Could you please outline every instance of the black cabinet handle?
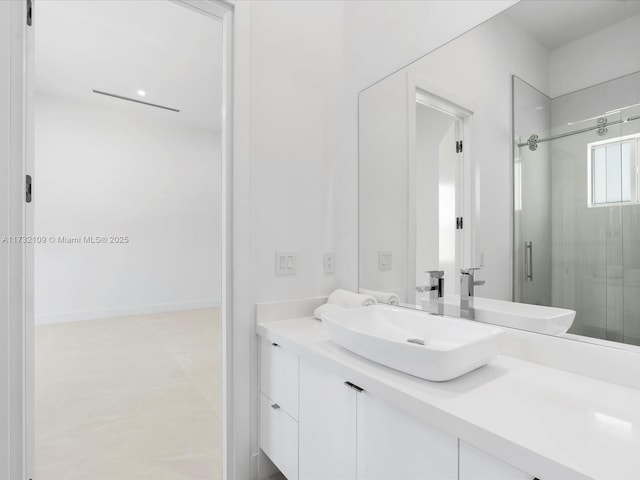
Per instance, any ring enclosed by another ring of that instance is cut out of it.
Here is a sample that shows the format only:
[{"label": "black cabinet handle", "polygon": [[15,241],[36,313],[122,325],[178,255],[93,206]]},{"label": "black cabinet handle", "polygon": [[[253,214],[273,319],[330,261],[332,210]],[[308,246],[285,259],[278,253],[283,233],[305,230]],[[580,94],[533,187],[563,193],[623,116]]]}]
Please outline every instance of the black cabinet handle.
[{"label": "black cabinet handle", "polygon": [[354,390],[359,393],[363,392],[365,390],[360,387],[348,381],[344,382],[344,384],[348,387]]}]

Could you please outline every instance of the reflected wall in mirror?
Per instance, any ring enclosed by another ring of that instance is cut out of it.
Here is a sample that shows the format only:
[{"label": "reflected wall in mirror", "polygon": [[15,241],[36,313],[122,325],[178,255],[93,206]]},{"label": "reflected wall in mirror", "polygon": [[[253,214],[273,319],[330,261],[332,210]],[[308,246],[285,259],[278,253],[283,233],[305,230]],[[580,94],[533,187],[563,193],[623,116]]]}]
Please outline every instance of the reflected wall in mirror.
[{"label": "reflected wall in mirror", "polygon": [[431,285],[427,271],[444,271],[444,295],[459,293],[460,268],[481,267],[474,278],[485,282],[474,290],[477,297],[566,308],[578,312],[569,333],[629,343],[640,343],[640,299],[640,253],[636,253],[640,238],[639,126],[640,82],[640,2],[523,0],[506,11],[359,93],[359,137],[360,159],[359,188],[359,287],[397,293],[401,304],[417,308],[428,303]]},{"label": "reflected wall in mirror", "polygon": [[[469,171],[464,151],[464,137],[470,137],[472,112],[463,106],[429,92],[414,82],[409,88],[405,82],[403,89],[411,88],[410,99],[395,95],[395,84],[391,84],[392,89],[371,90],[366,102],[361,102],[361,113],[366,114],[369,120],[360,124],[360,155],[367,160],[367,168],[360,168],[360,202],[368,207],[360,210],[360,237],[371,239],[360,243],[360,274],[369,280],[361,286],[371,290],[391,292],[397,294],[402,304],[415,303],[420,292],[425,286],[426,270],[442,270],[445,276],[456,275],[464,258],[464,240],[461,229],[464,213],[464,185],[465,170]],[[398,148],[406,152],[406,162],[397,162],[395,152]],[[456,284],[445,284],[445,293],[457,293]]]}]

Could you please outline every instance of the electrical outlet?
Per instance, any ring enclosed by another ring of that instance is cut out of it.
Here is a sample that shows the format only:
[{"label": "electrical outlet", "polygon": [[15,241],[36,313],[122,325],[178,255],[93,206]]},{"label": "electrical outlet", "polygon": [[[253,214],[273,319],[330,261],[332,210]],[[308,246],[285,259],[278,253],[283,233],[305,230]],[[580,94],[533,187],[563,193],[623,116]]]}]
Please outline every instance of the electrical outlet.
[{"label": "electrical outlet", "polygon": [[278,275],[294,275],[296,272],[296,256],[294,253],[284,252],[276,252],[275,265],[275,273]]},{"label": "electrical outlet", "polygon": [[379,270],[384,271],[392,269],[392,251],[379,251],[378,260]]},{"label": "electrical outlet", "polygon": [[324,253],[323,263],[324,269],[324,273],[327,274],[331,274],[335,273],[335,254],[331,252],[332,253]]}]

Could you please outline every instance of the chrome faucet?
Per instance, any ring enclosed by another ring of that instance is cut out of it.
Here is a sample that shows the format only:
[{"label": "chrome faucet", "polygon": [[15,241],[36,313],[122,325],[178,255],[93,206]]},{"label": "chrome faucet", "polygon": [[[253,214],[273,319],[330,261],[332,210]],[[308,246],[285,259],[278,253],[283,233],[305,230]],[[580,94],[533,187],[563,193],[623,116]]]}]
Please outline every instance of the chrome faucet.
[{"label": "chrome faucet", "polygon": [[484,285],[486,281],[475,281],[475,271],[480,269],[478,268],[460,269],[461,276],[460,279],[460,317],[472,320],[475,318],[475,311],[473,306],[474,288],[476,286]]},{"label": "chrome faucet", "polygon": [[419,292],[424,292],[428,291],[429,293],[430,306],[429,313],[439,315],[444,315],[444,305],[442,301],[440,301],[444,294],[444,271],[440,270],[435,270],[431,271],[425,271],[430,275],[429,286],[419,286],[415,288]]}]

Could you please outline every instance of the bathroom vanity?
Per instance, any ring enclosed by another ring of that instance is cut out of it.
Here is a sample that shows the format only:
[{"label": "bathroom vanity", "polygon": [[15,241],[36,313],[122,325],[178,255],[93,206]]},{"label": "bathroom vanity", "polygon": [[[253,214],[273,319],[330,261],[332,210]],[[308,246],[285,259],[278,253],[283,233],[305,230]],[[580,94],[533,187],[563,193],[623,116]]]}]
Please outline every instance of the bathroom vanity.
[{"label": "bathroom vanity", "polygon": [[[263,317],[258,310],[257,331],[261,338],[260,446],[289,480],[383,480],[640,479],[640,257],[638,253],[640,206],[640,62],[637,50],[640,28],[640,2],[544,2],[523,0],[472,30],[370,85],[358,95],[358,288],[393,296],[401,306],[424,315],[425,324],[394,318],[386,322],[357,321],[360,334],[387,336],[364,347],[353,338],[353,328],[328,334],[322,323],[308,316],[313,308]],[[413,355],[406,343],[427,345],[427,311],[446,316],[452,303],[461,317],[506,328],[499,355],[484,366],[454,378],[432,357]]]},{"label": "bathroom vanity", "polygon": [[640,412],[640,391],[501,354],[489,365],[447,382],[429,382],[374,363],[337,346],[329,337],[321,322],[311,317],[258,323],[257,329],[260,339],[260,447],[289,480],[328,479],[458,479],[462,480],[541,479],[640,479]]}]

